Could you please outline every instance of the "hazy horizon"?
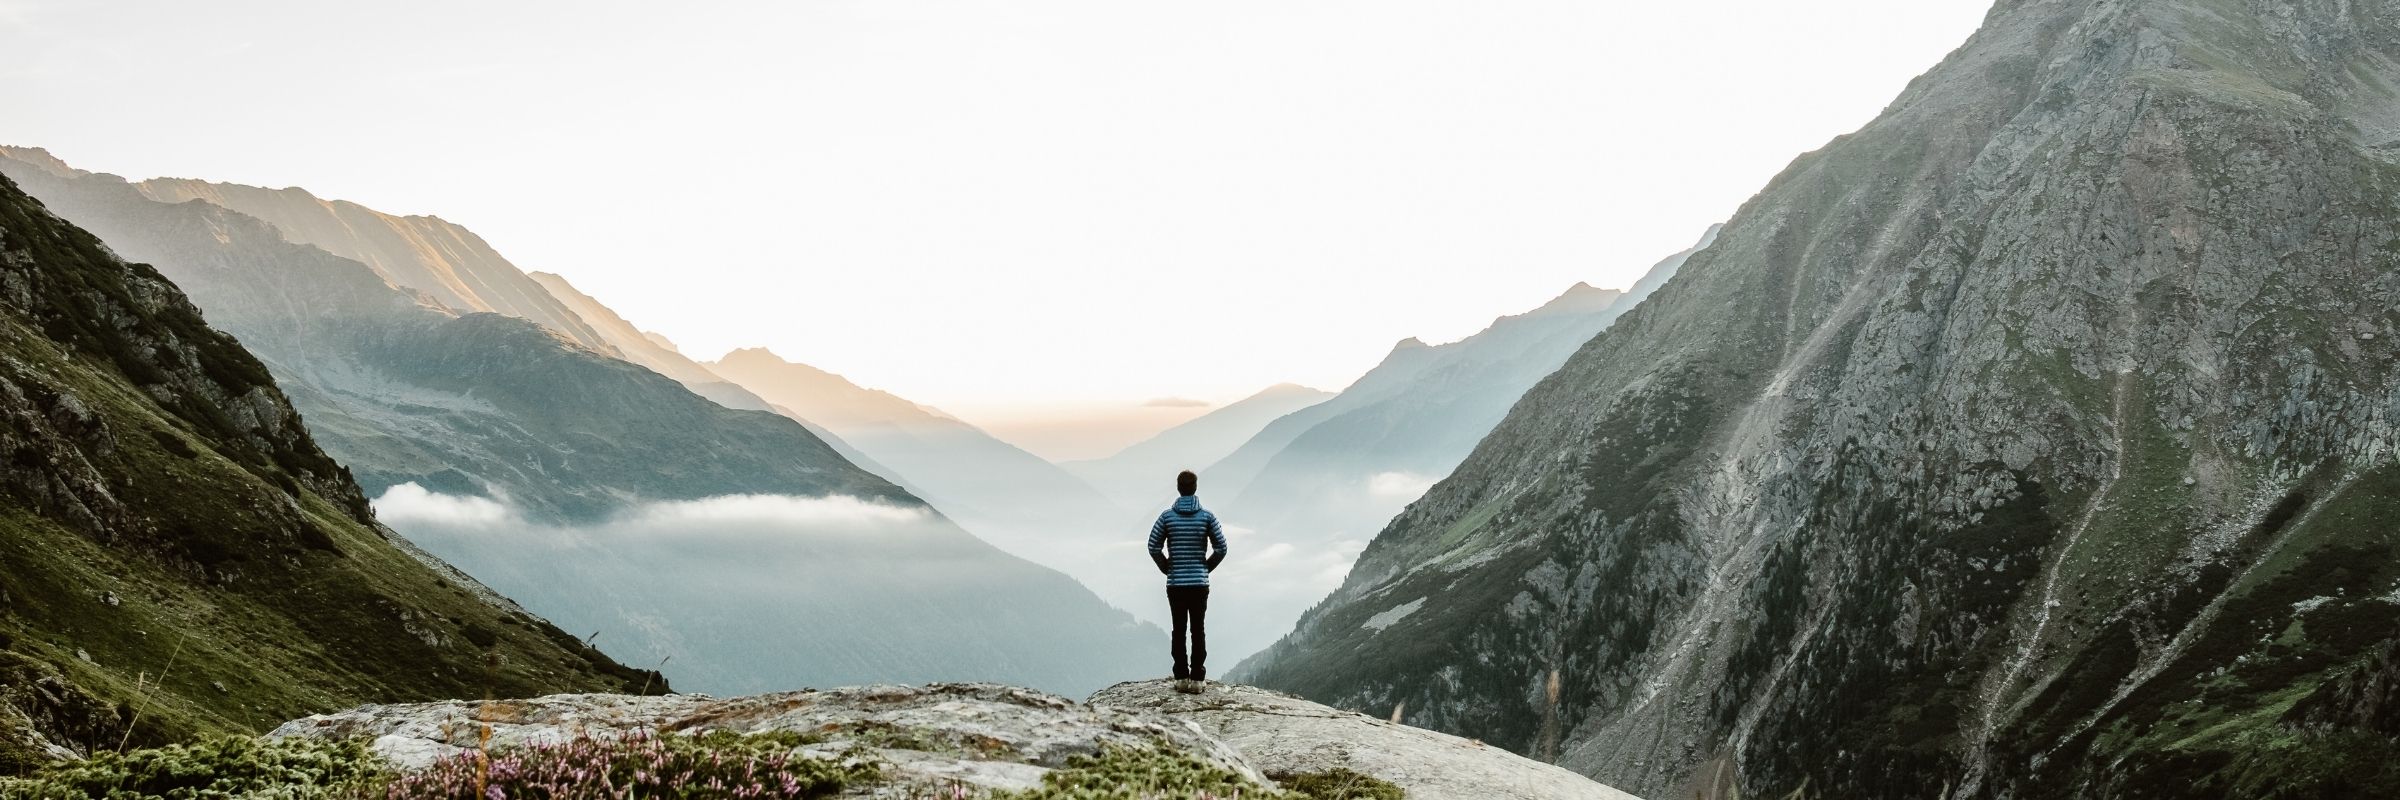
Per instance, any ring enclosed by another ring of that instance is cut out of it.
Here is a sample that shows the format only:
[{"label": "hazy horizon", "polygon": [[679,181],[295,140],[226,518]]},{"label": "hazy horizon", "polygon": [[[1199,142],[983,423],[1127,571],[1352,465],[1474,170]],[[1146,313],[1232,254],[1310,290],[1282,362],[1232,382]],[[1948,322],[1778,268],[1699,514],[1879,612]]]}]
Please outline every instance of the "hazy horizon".
[{"label": "hazy horizon", "polygon": [[[1338,391],[1402,338],[1453,341],[1581,282],[1617,289],[1727,215],[1793,157],[1859,125],[1977,24],[1987,3],[1860,0],[1833,7],[1744,2],[1733,7],[1615,9],[1560,2],[1461,5],[1345,2],[1190,8],[1098,2],[885,4],[841,2],[659,14],[649,5],[413,5],[408,11],[271,2],[146,6],[140,14],[73,3],[8,0],[0,3],[1,99],[19,112],[0,122],[0,142],[48,148],[77,167],[141,178],[165,175],[309,190],[393,213],[438,215],[479,232],[524,269],[555,272],[701,359],[755,345],[958,415],[1051,458],[1097,457],[1201,411],[1143,405],[1163,397],[1223,404],[1283,381]],[[1094,408],[1135,420],[1094,424]]]}]

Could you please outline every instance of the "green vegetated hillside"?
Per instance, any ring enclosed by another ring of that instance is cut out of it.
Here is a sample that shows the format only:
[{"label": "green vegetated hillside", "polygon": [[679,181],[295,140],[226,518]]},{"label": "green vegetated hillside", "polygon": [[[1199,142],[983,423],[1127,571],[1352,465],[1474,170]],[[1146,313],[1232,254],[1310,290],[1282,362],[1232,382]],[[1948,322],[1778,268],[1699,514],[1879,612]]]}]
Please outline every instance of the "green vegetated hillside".
[{"label": "green vegetated hillside", "polygon": [[1971,40],[1907,88],[1875,122],[1793,162],[1668,283],[1534,388],[1461,466],[1377,536],[1341,588],[1239,676],[1341,706],[1404,710],[1407,721],[1480,737],[1653,797],[1737,784],[1745,796],[1912,797],[2304,797],[2400,795],[2393,650],[2400,642],[2400,105],[2400,9],[2386,3],[2007,0]]},{"label": "green vegetated hillside", "polygon": [[0,771],[17,771],[56,749],[82,753],[206,732],[263,730],[289,718],[362,702],[588,690],[637,691],[650,676],[625,668],[445,567],[408,550],[375,522],[349,473],[320,451],[265,368],[229,336],[210,328],[182,293],[148,266],[122,263],[88,233],[56,218],[6,179],[0,179],[0,456],[8,465],[0,475]]}]

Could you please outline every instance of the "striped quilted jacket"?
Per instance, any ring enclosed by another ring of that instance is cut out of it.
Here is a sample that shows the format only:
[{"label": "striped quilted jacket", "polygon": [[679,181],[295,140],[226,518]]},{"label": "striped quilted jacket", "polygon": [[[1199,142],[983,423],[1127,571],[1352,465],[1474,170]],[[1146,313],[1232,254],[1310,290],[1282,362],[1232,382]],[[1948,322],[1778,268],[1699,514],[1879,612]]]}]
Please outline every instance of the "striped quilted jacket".
[{"label": "striped quilted jacket", "polygon": [[1179,498],[1173,506],[1158,517],[1148,538],[1148,550],[1153,560],[1168,577],[1167,586],[1209,586],[1208,575],[1225,557],[1228,547],[1221,527],[1215,515],[1201,507],[1195,497],[1187,495]]}]

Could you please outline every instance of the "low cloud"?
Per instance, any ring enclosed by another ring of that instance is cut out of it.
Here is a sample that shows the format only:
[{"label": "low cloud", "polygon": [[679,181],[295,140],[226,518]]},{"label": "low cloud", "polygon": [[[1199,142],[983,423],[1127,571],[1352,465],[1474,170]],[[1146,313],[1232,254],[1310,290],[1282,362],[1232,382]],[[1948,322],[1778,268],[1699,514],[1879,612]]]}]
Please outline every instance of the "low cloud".
[{"label": "low cloud", "polygon": [[373,502],[378,517],[388,524],[397,525],[415,523],[458,525],[478,525],[503,523],[515,516],[510,508],[499,501],[487,497],[446,495],[431,492],[412,482],[394,486]]},{"label": "low cloud", "polygon": [[868,528],[928,522],[931,516],[923,507],[905,507],[847,496],[801,497],[782,495],[730,495],[696,500],[659,502],[643,506],[621,518],[639,524],[729,524],[752,523],[784,524],[814,528]]},{"label": "low cloud", "polygon": [[1368,482],[1368,492],[1379,499],[1409,502],[1421,497],[1437,482],[1438,478],[1415,473],[1394,471],[1379,473],[1371,477]]},{"label": "low cloud", "polygon": [[[1000,592],[992,552],[928,509],[845,496],[737,495],[639,504],[605,520],[581,524],[546,522],[499,498],[446,495],[403,483],[373,501],[379,518],[411,541],[579,636],[600,632],[599,644],[625,662],[647,666],[673,655],[668,673],[680,688],[718,693],[745,693],[800,685],[890,679],[878,671],[924,662],[866,648],[906,649],[887,642],[973,634],[932,628],[951,622],[926,622],[929,608],[971,608],[980,596]],[[943,676],[893,674],[922,680]],[[979,624],[962,616],[955,625]]]}]

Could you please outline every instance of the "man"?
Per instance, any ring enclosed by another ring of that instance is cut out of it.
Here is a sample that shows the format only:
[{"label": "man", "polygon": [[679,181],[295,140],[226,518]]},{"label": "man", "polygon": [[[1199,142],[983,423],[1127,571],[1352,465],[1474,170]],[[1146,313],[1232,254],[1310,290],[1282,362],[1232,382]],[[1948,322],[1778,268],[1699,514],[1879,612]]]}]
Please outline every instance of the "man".
[{"label": "man", "polygon": [[[1166,590],[1172,622],[1173,677],[1178,681],[1205,682],[1205,618],[1209,588],[1208,574],[1221,563],[1227,552],[1226,541],[1216,516],[1201,507],[1196,499],[1197,475],[1187,470],[1177,475],[1178,500],[1156,520],[1149,535],[1147,549],[1157,568],[1168,577]],[[1187,663],[1185,640],[1187,628],[1190,636],[1190,657]]]}]

